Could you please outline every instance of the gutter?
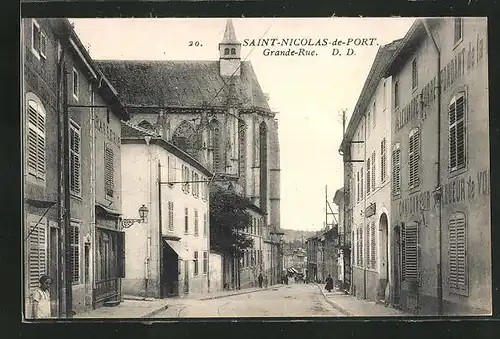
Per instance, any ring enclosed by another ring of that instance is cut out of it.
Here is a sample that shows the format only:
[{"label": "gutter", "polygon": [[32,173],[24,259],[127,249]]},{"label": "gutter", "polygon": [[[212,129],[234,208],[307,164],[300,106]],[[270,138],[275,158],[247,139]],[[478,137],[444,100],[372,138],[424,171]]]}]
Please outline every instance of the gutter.
[{"label": "gutter", "polygon": [[438,211],[438,226],[437,230],[438,244],[437,285],[438,311],[438,315],[443,315],[443,296],[442,261],[442,253],[443,249],[442,236],[442,222],[441,199],[441,183],[440,179],[441,163],[441,77],[440,75],[441,65],[440,61],[441,57],[441,52],[428,26],[427,18],[421,21],[422,22],[429,37],[432,41],[437,54],[437,133],[438,137],[437,142],[436,181],[436,186],[433,192],[436,198],[438,206],[437,213]]}]

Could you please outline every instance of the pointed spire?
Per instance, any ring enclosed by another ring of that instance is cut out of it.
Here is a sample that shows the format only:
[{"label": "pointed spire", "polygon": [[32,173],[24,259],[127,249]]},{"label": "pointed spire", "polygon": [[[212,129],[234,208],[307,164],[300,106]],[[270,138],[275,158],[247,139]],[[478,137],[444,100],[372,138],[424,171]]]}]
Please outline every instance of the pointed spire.
[{"label": "pointed spire", "polygon": [[235,32],[232,21],[231,19],[228,19],[226,23],[226,25],[224,35],[222,42],[224,44],[239,43],[239,42],[236,37]]}]

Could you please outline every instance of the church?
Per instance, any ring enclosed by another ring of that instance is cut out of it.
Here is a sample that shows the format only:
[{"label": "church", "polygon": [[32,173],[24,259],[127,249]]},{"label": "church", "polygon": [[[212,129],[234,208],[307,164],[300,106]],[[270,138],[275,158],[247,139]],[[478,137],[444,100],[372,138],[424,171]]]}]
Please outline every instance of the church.
[{"label": "church", "polygon": [[226,288],[238,288],[244,285],[254,285],[259,273],[268,276],[271,283],[276,281],[280,273],[279,247],[276,239],[271,240],[271,234],[280,231],[280,159],[277,121],[260,86],[250,61],[242,61],[241,44],[237,39],[232,21],[227,19],[223,40],[218,44],[219,60],[196,61],[186,60],[179,61],[161,60],[152,61],[134,60],[101,60],[96,63],[116,90],[123,105],[127,107],[131,117],[128,123],[161,137],[195,159],[212,173],[214,181],[250,199],[252,206],[248,209],[255,224],[254,232],[248,233],[255,239],[251,255],[237,260],[223,259],[223,283]]}]

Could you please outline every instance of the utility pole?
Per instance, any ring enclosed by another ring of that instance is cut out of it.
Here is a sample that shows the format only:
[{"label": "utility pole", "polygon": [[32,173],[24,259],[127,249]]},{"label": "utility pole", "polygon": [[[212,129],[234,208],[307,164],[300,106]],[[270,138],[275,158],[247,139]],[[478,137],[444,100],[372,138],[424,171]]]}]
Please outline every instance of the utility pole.
[{"label": "utility pole", "polygon": [[72,303],[72,273],[71,266],[72,262],[71,253],[71,235],[70,230],[71,226],[70,207],[70,180],[69,157],[69,124],[68,99],[68,81],[67,83],[68,73],[66,67],[64,67],[63,74],[63,137],[63,178],[64,185],[63,189],[64,203],[64,248],[65,258],[64,262],[65,272],[64,276],[65,288],[65,297],[66,318],[72,318],[73,314]]}]

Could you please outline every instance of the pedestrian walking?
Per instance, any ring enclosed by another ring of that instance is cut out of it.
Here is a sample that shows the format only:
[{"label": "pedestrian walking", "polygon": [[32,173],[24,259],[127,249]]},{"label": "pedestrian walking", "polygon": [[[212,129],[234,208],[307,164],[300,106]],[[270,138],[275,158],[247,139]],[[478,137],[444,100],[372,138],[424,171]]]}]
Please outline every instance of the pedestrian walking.
[{"label": "pedestrian walking", "polygon": [[47,318],[51,318],[51,306],[49,288],[53,280],[47,275],[42,275],[39,280],[40,286],[33,292],[32,297],[32,314],[33,318],[38,319]]},{"label": "pedestrian walking", "polygon": [[262,288],[263,282],[263,277],[261,273],[260,273],[258,277],[258,279],[259,287]]},{"label": "pedestrian walking", "polygon": [[267,275],[265,276],[264,277],[264,285],[266,289],[268,286],[268,279]]},{"label": "pedestrian walking", "polygon": [[328,275],[327,280],[326,278],[326,283],[325,288],[328,292],[332,292],[331,291],[333,288],[333,280],[331,276],[332,275]]}]

